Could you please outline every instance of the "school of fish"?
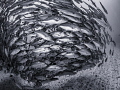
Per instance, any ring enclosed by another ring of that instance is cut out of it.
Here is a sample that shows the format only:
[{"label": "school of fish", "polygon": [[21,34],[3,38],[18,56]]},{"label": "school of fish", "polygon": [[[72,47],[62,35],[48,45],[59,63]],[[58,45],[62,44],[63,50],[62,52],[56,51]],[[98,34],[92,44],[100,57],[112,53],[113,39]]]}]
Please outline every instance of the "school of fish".
[{"label": "school of fish", "polygon": [[[96,65],[100,66],[102,61],[103,63],[107,61],[106,49],[106,45],[113,43],[113,45],[116,45],[109,33],[112,29],[107,19],[105,14],[108,14],[108,12],[100,1],[101,8],[102,6],[102,10],[98,7],[94,1],[90,0],[0,0],[0,60],[1,70],[6,67],[7,72],[13,73],[16,75],[20,75],[21,78],[29,82],[33,83],[31,87],[34,88],[41,85],[43,84],[41,83],[57,80],[55,77],[57,76],[70,75],[74,75],[79,71],[84,69],[84,67],[90,68],[96,66]],[[114,50],[110,50],[110,54],[113,56]]]}]

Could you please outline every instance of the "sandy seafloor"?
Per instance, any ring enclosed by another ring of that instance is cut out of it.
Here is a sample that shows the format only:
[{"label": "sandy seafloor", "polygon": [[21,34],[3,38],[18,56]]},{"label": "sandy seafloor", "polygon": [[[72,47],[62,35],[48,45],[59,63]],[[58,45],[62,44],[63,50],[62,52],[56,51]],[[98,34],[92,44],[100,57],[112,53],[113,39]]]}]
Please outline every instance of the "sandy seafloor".
[{"label": "sandy seafloor", "polygon": [[[100,67],[95,67],[91,69],[84,70],[79,72],[75,75],[71,76],[64,76],[60,77],[60,79],[54,82],[48,83],[43,86],[43,88],[49,88],[51,90],[120,90],[120,44],[119,40],[120,36],[120,30],[119,32],[120,26],[120,12],[119,8],[120,0],[101,0],[107,9],[109,13],[109,15],[107,15],[109,21],[113,29],[112,35],[117,44],[117,45],[114,50],[115,50],[114,55],[112,56],[109,55],[108,61],[105,63]],[[9,74],[4,74],[1,70],[0,75],[0,90],[18,90],[20,89],[16,87],[9,77]],[[43,89],[38,89],[41,90]]]}]

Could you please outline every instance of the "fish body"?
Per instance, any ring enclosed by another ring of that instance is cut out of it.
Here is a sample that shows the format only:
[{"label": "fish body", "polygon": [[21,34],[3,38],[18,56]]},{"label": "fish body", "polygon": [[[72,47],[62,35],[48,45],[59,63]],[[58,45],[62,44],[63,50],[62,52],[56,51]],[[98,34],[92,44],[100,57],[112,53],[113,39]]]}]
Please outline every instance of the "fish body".
[{"label": "fish body", "polygon": [[58,32],[53,32],[52,36],[55,38],[61,38],[66,36],[64,32],[56,31]]},{"label": "fish body", "polygon": [[67,31],[74,31],[72,32],[80,31],[80,27],[79,26],[75,24],[65,23],[65,24],[58,26],[61,28]]},{"label": "fish body", "polygon": [[36,32],[37,36],[45,40],[49,41],[53,41],[51,36],[45,32],[41,31],[37,31],[39,32]]},{"label": "fish body", "polygon": [[45,20],[41,21],[43,24],[48,25],[52,25],[65,23],[68,21],[60,17],[54,16],[51,17]]},{"label": "fish body", "polygon": [[47,53],[51,51],[50,48],[47,48],[42,47],[38,48],[32,51],[35,53]]},{"label": "fish body", "polygon": [[80,49],[78,52],[82,55],[88,56],[92,54],[91,53],[88,49]]},{"label": "fish body", "polygon": [[82,23],[81,19],[67,15],[62,14],[61,16],[65,18],[70,21],[77,23]]},{"label": "fish body", "polygon": [[36,69],[40,68],[41,69],[46,67],[47,65],[45,63],[41,62],[34,62],[31,66],[31,68],[36,68]]},{"label": "fish body", "polygon": [[100,4],[102,7],[105,13],[108,14],[108,12],[105,8],[103,4],[100,2]]}]

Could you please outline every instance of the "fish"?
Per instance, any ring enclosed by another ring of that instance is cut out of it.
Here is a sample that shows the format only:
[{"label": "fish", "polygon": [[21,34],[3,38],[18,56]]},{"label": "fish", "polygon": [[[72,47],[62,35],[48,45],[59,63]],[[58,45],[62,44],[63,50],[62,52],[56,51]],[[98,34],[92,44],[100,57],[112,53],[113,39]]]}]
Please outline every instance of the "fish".
[{"label": "fish", "polygon": [[92,26],[88,23],[84,23],[85,27],[91,30],[92,28]]},{"label": "fish", "polygon": [[22,8],[20,7],[14,7],[14,9],[8,11],[8,13],[9,11],[8,16],[13,16],[17,14],[17,13],[21,11]]},{"label": "fish", "polygon": [[102,7],[105,13],[108,14],[108,12],[101,2],[100,3],[100,4]]},{"label": "fish", "polygon": [[18,37],[13,37],[9,42],[8,46],[9,44],[10,48],[18,39]]},{"label": "fish", "polygon": [[76,37],[76,35],[71,32],[67,31],[68,32],[64,32],[67,38],[68,37]]},{"label": "fish", "polygon": [[86,46],[84,45],[75,45],[75,47],[78,47],[76,48],[81,49],[86,48]]},{"label": "fish", "polygon": [[26,1],[22,1],[24,2],[19,4],[22,6],[32,5],[36,2],[40,2],[38,1],[28,1],[30,2]]},{"label": "fish", "polygon": [[77,37],[82,38],[83,36],[83,32],[82,34],[79,30],[78,32],[75,32],[76,36]]},{"label": "fish", "polygon": [[82,0],[72,0],[73,4],[78,8],[80,9],[80,3],[82,3]]},{"label": "fish", "polygon": [[48,79],[48,78],[44,76],[36,76],[35,78],[38,80],[43,80],[41,81],[46,80]]},{"label": "fish", "polygon": [[37,68],[41,69],[47,67],[47,65],[45,63],[41,62],[38,61],[38,62],[31,63],[33,64],[29,67],[34,68],[39,69]]},{"label": "fish", "polygon": [[74,41],[77,41],[73,38],[59,38],[61,39],[57,39],[56,42],[57,43],[72,43],[73,45]]},{"label": "fish", "polygon": [[116,42],[112,40],[111,42],[115,45],[113,46],[116,46]]},{"label": "fish", "polygon": [[34,46],[37,45],[41,45],[46,42],[44,41],[46,40],[38,38],[34,38],[32,39],[31,40],[30,45]]},{"label": "fish", "polygon": [[45,15],[40,15],[37,17],[41,20],[45,20],[52,15],[48,14],[43,14]]},{"label": "fish", "polygon": [[104,27],[109,27],[109,25],[104,21],[100,19],[94,18],[92,19],[94,20],[100,25]]},{"label": "fish", "polygon": [[31,12],[33,12],[38,9],[34,8],[27,8],[29,9],[24,9],[18,10],[20,11],[13,14],[14,15],[23,15],[27,14]]},{"label": "fish", "polygon": [[96,7],[97,7],[96,3],[92,0],[91,0],[92,4]]},{"label": "fish", "polygon": [[105,58],[105,62],[107,62],[108,58],[109,57]]},{"label": "fish", "polygon": [[8,51],[5,47],[4,51],[6,56],[8,57],[9,53],[8,55]]},{"label": "fish", "polygon": [[17,41],[15,44],[18,45],[25,45],[26,43],[22,40]]},{"label": "fish", "polygon": [[60,3],[71,4],[69,1],[70,0],[54,0],[55,3]]},{"label": "fish", "polygon": [[66,31],[74,31],[72,32],[80,31],[80,27],[76,24],[70,23],[65,23],[59,26],[59,27],[65,30]]},{"label": "fish", "polygon": [[85,28],[81,28],[80,31],[85,34],[89,35],[93,35],[92,31],[88,30],[90,29]]},{"label": "fish", "polygon": [[36,9],[39,8],[34,5],[29,5],[31,6],[23,6],[22,9],[25,9],[34,8]]},{"label": "fish", "polygon": [[70,59],[73,58],[79,58],[81,56],[77,53],[69,53],[65,52],[65,53],[60,54]]},{"label": "fish", "polygon": [[22,64],[27,62],[29,60],[27,58],[24,58],[18,62]]},{"label": "fish", "polygon": [[43,48],[49,48],[53,45],[51,44],[45,44],[39,47]]},{"label": "fish", "polygon": [[63,68],[56,65],[52,65],[50,66],[45,70],[52,71],[57,71]]},{"label": "fish", "polygon": [[10,54],[13,55],[15,55],[20,52],[20,49],[15,49],[13,50],[12,50]]},{"label": "fish", "polygon": [[25,18],[29,18],[34,17],[34,15],[30,13],[24,15]]},{"label": "fish", "polygon": [[59,31],[55,32],[53,32],[52,35],[54,38],[61,38],[66,36],[67,35],[63,32]]},{"label": "fish", "polygon": [[93,50],[96,50],[96,48],[94,44],[92,43],[84,43],[84,45]]},{"label": "fish", "polygon": [[64,18],[56,16],[53,16],[49,17],[49,18],[42,21],[40,22],[46,25],[52,25],[65,23],[68,21],[64,19]]},{"label": "fish", "polygon": [[95,46],[99,48],[103,48],[103,44],[100,42],[95,40],[91,41],[93,42]]},{"label": "fish", "polygon": [[15,82],[15,84],[18,88],[22,90],[23,89],[21,85]]},{"label": "fish", "polygon": [[71,9],[72,10],[68,9],[63,9],[59,8],[61,9],[58,8],[57,10],[62,13],[66,15],[67,15],[78,18],[82,18],[82,15],[76,11],[74,9],[74,11]]},{"label": "fish", "polygon": [[38,35],[37,36],[45,40],[54,42],[52,37],[48,34],[46,32],[40,31],[39,31],[34,32]]},{"label": "fish", "polygon": [[87,56],[91,55],[91,51],[87,49],[83,49],[85,48],[81,49],[78,51],[81,55],[83,55]]},{"label": "fish", "polygon": [[59,45],[52,45],[50,48],[53,50],[60,50],[61,48],[61,46]]},{"label": "fish", "polygon": [[73,63],[72,65],[76,67],[80,67],[82,65],[78,63]]},{"label": "fish", "polygon": [[47,53],[51,51],[50,48],[49,48],[39,47],[41,48],[37,48],[32,51],[35,53]]},{"label": "fish", "polygon": [[114,50],[113,48],[111,55],[113,56],[114,54]]},{"label": "fish", "polygon": [[61,16],[65,18],[70,21],[77,23],[82,23],[81,19],[67,15],[62,14]]},{"label": "fish", "polygon": [[27,52],[25,51],[19,51],[21,52],[17,53],[17,56],[22,56],[27,55]]}]

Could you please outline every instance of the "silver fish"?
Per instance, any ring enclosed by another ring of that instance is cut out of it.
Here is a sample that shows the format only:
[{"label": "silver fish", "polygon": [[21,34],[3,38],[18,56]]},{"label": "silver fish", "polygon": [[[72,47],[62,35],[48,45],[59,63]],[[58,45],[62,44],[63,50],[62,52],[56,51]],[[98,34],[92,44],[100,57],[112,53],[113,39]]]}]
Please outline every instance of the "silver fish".
[{"label": "silver fish", "polygon": [[103,48],[103,44],[98,41],[96,41],[94,40],[93,42],[96,47],[99,48]]},{"label": "silver fish", "polygon": [[108,12],[101,2],[100,3],[100,4],[102,7],[105,13],[108,14]]},{"label": "silver fish", "polygon": [[38,80],[47,80],[48,78],[44,76],[36,76],[35,78]]},{"label": "silver fish", "polygon": [[48,25],[52,25],[65,23],[68,21],[64,19],[61,17],[53,16],[48,19],[41,21],[42,23],[46,25],[47,24]]},{"label": "silver fish", "polygon": [[85,27],[91,30],[92,29],[92,25],[91,25],[88,23],[83,24],[85,25]]},{"label": "silver fish", "polygon": [[14,55],[18,53],[19,51],[20,53],[20,49],[14,49],[13,51],[12,49],[11,55]]},{"label": "silver fish", "polygon": [[34,38],[32,39],[30,44],[34,46],[37,45],[38,45],[42,44],[46,41],[43,39]]},{"label": "silver fish", "polygon": [[45,20],[52,15],[48,14],[43,14],[45,15],[40,15],[37,17],[41,20]]},{"label": "silver fish", "polygon": [[61,38],[66,36],[67,35],[63,32],[59,31],[55,32],[53,32],[52,36],[55,38]]},{"label": "silver fish", "polygon": [[76,37],[76,35],[71,32],[64,32],[66,35],[66,37]]},{"label": "silver fish", "polygon": [[58,39],[57,38],[56,43],[74,43],[75,39],[74,41],[74,38],[60,38],[62,39]]},{"label": "silver fish", "polygon": [[89,35],[93,35],[93,34],[89,29],[85,28],[81,28],[81,32],[86,34]]},{"label": "silver fish", "polygon": [[15,43],[17,45],[23,45],[27,44],[23,41],[21,40]]},{"label": "silver fish", "polygon": [[81,19],[67,15],[62,14],[61,16],[67,19],[68,20],[78,23],[82,23]]},{"label": "silver fish", "polygon": [[68,9],[56,9],[58,10],[63,13],[63,14],[68,15],[73,17],[82,18],[81,14],[76,11],[75,11]]},{"label": "silver fish", "polygon": [[52,71],[57,71],[63,68],[56,65],[52,65],[50,66],[45,70]]},{"label": "silver fish", "polygon": [[9,46],[12,46],[18,39],[18,37],[16,37],[12,38],[9,42]]},{"label": "silver fish", "polygon": [[54,0],[55,3],[63,3],[70,4],[69,0]]},{"label": "silver fish", "polygon": [[42,48],[49,48],[53,45],[51,44],[45,44],[40,47]]},{"label": "silver fish", "polygon": [[18,62],[22,64],[27,62],[29,60],[26,58],[24,58],[20,61]]},{"label": "silver fish", "polygon": [[97,49],[96,48],[94,44],[92,43],[84,43],[84,45],[85,45],[89,48],[93,50]]},{"label": "silver fish", "polygon": [[81,56],[79,54],[75,53],[63,53],[60,55],[63,55],[68,58],[79,58]]},{"label": "silver fish", "polygon": [[46,67],[47,65],[45,63],[41,62],[34,62],[31,66],[31,68],[36,68],[36,69],[40,68],[41,69]]},{"label": "silver fish", "polygon": [[87,48],[84,46],[86,45],[75,45],[75,47],[77,47],[79,49]]},{"label": "silver fish", "polygon": [[51,51],[50,48],[47,48],[42,47],[38,48],[34,50],[33,51],[33,52],[38,53],[47,53]]},{"label": "silver fish", "polygon": [[22,56],[27,55],[27,52],[25,51],[19,51],[21,52],[17,53],[18,56]]},{"label": "silver fish", "polygon": [[83,37],[83,34],[79,31],[74,33],[77,34],[75,35],[81,38]]},{"label": "silver fish", "polygon": [[60,50],[61,48],[61,46],[59,45],[52,45],[50,48],[53,50]]},{"label": "silver fish", "polygon": [[94,20],[100,25],[104,27],[109,27],[109,25],[104,21],[100,19],[94,18],[92,19]]},{"label": "silver fish", "polygon": [[80,27],[78,25],[69,23],[66,23],[59,26],[59,27],[67,31],[74,31],[72,32],[80,31]]},{"label": "silver fish", "polygon": [[88,49],[80,49],[78,52],[82,55],[88,56],[92,54],[91,53]]},{"label": "silver fish", "polygon": [[92,4],[96,7],[97,7],[96,3],[92,0],[91,0]]},{"label": "silver fish", "polygon": [[36,32],[37,36],[43,39],[48,41],[52,41],[53,43],[53,40],[51,36],[45,32],[41,31],[36,31],[35,34]]}]

